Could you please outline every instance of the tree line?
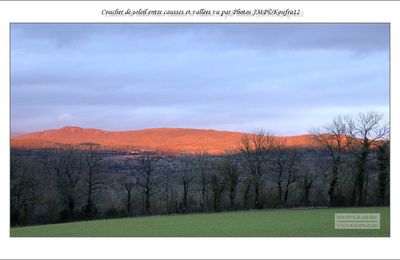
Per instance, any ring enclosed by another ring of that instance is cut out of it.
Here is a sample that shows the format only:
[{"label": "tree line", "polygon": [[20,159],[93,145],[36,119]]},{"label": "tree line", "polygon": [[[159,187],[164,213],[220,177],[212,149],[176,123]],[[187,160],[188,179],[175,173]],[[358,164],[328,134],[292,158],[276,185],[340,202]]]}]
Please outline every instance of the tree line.
[{"label": "tree line", "polygon": [[311,131],[315,145],[311,147],[289,147],[284,139],[278,139],[265,130],[258,130],[243,136],[240,142],[240,151],[228,151],[222,155],[212,155],[205,153],[169,155],[155,152],[144,152],[135,155],[115,156],[103,150],[96,143],[84,143],[77,145],[61,145],[56,149],[21,150],[11,149],[10,186],[10,199],[11,225],[29,225],[103,218],[110,218],[162,214],[176,214],[274,208],[310,207],[384,206],[389,205],[390,159],[389,129],[381,114],[370,112],[353,117],[341,115],[325,126]]}]

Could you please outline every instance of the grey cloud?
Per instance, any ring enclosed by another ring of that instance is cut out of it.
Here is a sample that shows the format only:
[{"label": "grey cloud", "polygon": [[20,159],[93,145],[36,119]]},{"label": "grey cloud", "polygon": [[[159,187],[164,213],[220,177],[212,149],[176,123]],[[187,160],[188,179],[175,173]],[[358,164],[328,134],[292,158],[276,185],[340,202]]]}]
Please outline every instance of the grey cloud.
[{"label": "grey cloud", "polygon": [[[366,23],[340,24],[285,24],[265,24],[16,24],[12,25],[12,37],[17,38],[22,37],[29,41],[47,40],[59,47],[65,46],[76,47],[77,44],[93,44],[94,40],[106,39],[107,42],[120,39],[127,39],[126,44],[133,44],[147,40],[159,39],[164,44],[170,42],[174,43],[174,39],[189,40],[192,44],[197,41],[196,46],[209,46],[216,42],[220,48],[222,43],[232,46],[246,47],[247,46],[271,49],[315,48],[326,49],[346,49],[360,51],[372,51],[376,50],[387,51],[389,44],[389,24],[370,24]],[[15,45],[20,46],[16,39]]]},{"label": "grey cloud", "polygon": [[[115,130],[119,127],[126,129],[161,126],[182,127],[246,129],[273,121],[281,132],[283,127],[300,118],[306,122],[312,122],[310,111],[319,110],[334,113],[328,109],[336,106],[360,108],[388,105],[388,26],[383,24],[334,24],[330,25],[258,24],[240,25],[236,24],[212,25],[208,24],[190,25],[134,25],[36,25],[12,24],[11,91],[13,129],[19,132],[29,127],[36,117],[43,128],[67,123]],[[304,131],[304,127],[297,126],[298,131]]]}]

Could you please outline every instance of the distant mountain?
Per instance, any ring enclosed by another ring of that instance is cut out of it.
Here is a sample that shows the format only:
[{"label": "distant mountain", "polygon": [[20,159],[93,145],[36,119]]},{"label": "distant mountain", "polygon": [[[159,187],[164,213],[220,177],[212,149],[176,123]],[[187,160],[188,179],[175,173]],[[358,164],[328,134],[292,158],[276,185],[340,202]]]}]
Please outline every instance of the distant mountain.
[{"label": "distant mountain", "polygon": [[[29,149],[40,148],[53,148],[60,144],[77,144],[91,142],[100,144],[103,149],[125,150],[129,149],[154,150],[176,153],[184,152],[188,153],[205,152],[212,154],[220,154],[226,151],[234,151],[239,149],[241,138],[247,133],[223,131],[195,129],[175,128],[157,128],[129,131],[105,131],[97,129],[93,129],[76,127],[64,127],[60,129],[50,130],[11,137],[11,146],[15,148],[25,148]],[[286,145],[292,147],[306,147],[313,146],[313,141],[311,135],[301,135],[299,136],[275,137],[279,139],[286,138]]]}]

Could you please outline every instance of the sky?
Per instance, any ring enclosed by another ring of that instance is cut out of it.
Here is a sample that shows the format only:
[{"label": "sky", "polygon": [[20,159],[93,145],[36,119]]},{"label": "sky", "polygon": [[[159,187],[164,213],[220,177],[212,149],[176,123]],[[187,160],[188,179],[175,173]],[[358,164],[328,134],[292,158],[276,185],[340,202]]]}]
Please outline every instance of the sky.
[{"label": "sky", "polygon": [[73,126],[116,131],[164,127],[194,128],[249,132],[258,129],[265,129],[277,135],[289,135],[306,134],[313,128],[322,126],[337,116],[372,111],[383,113],[387,119],[389,115],[389,24],[11,24],[11,128],[13,133],[22,133]]}]

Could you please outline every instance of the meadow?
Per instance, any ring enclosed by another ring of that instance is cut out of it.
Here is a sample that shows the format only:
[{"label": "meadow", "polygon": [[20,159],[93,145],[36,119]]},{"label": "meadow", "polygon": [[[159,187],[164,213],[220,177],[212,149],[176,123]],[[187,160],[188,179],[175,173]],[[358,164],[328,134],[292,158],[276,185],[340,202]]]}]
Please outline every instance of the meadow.
[{"label": "meadow", "polygon": [[[11,228],[10,237],[348,237],[390,237],[390,212],[388,207],[369,207],[367,208],[340,208],[306,209],[284,209],[258,210],[202,214],[194,214],[139,217],[86,221]],[[335,230],[334,213],[380,213],[380,229],[352,230]]]}]

